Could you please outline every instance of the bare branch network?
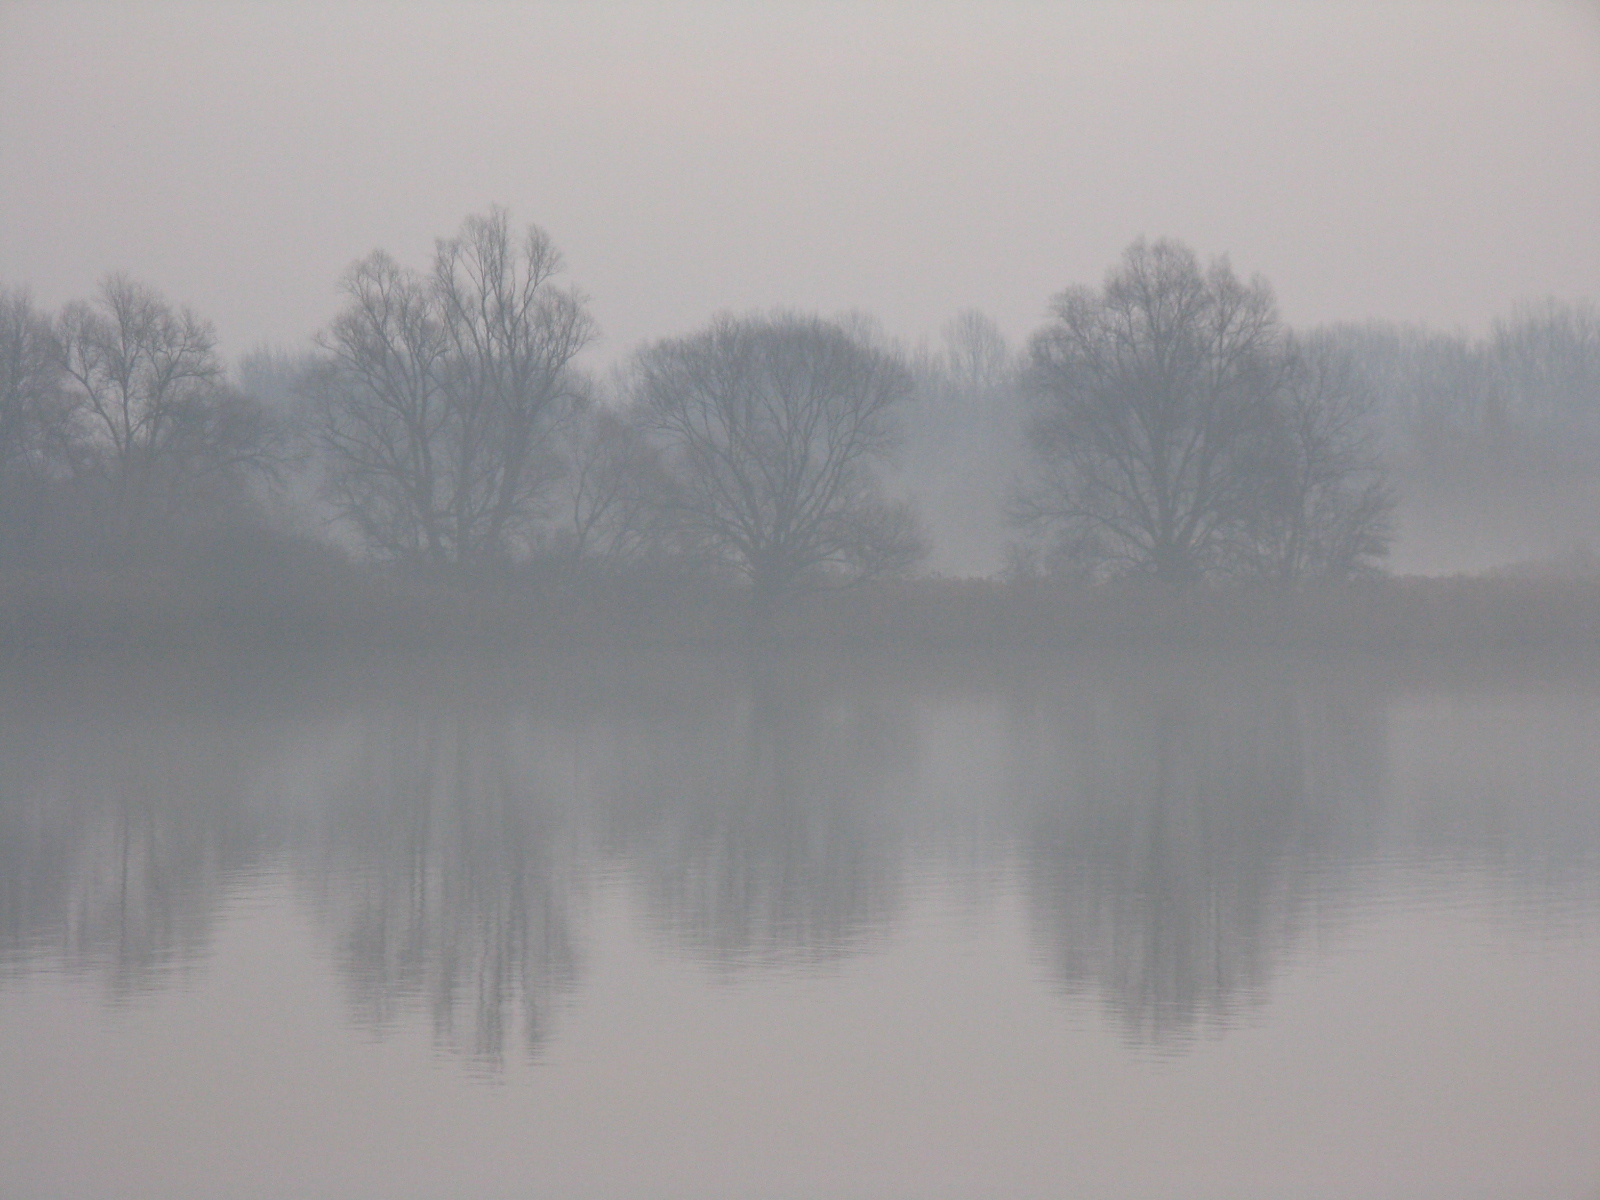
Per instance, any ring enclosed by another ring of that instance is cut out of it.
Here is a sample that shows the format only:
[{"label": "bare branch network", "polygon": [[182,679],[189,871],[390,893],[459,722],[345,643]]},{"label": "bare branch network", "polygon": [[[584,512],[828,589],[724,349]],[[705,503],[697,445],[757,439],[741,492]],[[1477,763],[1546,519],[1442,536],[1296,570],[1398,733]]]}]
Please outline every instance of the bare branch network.
[{"label": "bare branch network", "polygon": [[1049,318],[1019,355],[981,312],[958,313],[936,344],[904,352],[861,315],[833,319],[787,311],[717,317],[697,331],[639,348],[608,381],[590,377],[579,361],[597,330],[549,235],[497,208],[466,219],[419,270],[377,249],[345,272],[340,312],[304,351],[256,351],[230,376],[210,324],[143,283],[112,273],[94,297],[45,314],[23,289],[0,289],[0,568],[140,564],[178,550],[204,531],[290,529],[377,558],[470,579],[510,571],[667,571],[741,579],[760,610],[803,588],[908,573],[958,541],[1016,576],[1150,576],[1178,589],[1218,578],[1292,587],[1378,572],[1389,552],[1399,491],[1393,479],[1455,495],[1516,478],[1590,478],[1600,460],[1600,312],[1592,303],[1524,305],[1479,340],[1373,323],[1298,333],[1284,326],[1269,286],[1171,241],[1135,242],[1099,285],[1071,287],[1053,298]]},{"label": "bare branch network", "polygon": [[1270,290],[1263,280],[1240,281],[1222,259],[1203,269],[1191,250],[1174,242],[1135,243],[1099,289],[1073,288],[1052,303],[1053,320],[1032,339],[1028,380],[1037,405],[1029,433],[1032,467],[1014,499],[1013,514],[1052,568],[1095,576],[1123,570],[1144,571],[1177,586],[1212,576],[1242,574],[1290,583],[1305,577],[1344,577],[1372,568],[1386,551],[1391,500],[1365,419],[1373,401],[1327,339],[1296,339],[1282,327]]}]

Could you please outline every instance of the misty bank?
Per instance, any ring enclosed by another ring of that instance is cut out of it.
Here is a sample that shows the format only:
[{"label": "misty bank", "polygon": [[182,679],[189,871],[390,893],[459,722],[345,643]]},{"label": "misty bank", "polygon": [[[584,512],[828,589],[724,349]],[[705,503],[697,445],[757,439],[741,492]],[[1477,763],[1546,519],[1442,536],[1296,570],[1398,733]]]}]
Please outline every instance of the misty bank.
[{"label": "misty bank", "polygon": [[222,553],[157,571],[0,574],[0,667],[47,671],[56,663],[120,658],[201,661],[220,655],[488,656],[542,660],[574,656],[592,664],[652,652],[719,654],[765,648],[808,654],[882,655],[898,661],[953,656],[993,659],[1146,660],[1181,655],[1361,663],[1432,672],[1459,666],[1553,669],[1600,667],[1600,580],[1487,577],[1373,579],[1287,593],[1236,585],[1175,590],[1145,579],[1100,585],[936,578],[890,581],[799,593],[758,615],[745,587],[677,571],[616,573],[527,572],[469,585],[362,565],[331,554]]}]

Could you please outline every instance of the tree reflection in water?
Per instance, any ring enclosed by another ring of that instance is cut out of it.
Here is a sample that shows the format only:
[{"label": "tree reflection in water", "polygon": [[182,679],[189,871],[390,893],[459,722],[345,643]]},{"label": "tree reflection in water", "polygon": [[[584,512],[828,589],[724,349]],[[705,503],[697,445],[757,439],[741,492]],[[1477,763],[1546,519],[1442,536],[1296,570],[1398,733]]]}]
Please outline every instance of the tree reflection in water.
[{"label": "tree reflection in water", "polygon": [[272,724],[133,711],[87,720],[8,707],[0,717],[0,972],[22,972],[44,960],[57,968],[100,976],[112,997],[121,1001],[149,990],[191,966],[207,952],[229,879],[249,870],[271,835],[258,788],[260,769],[275,757],[280,739]]},{"label": "tree reflection in water", "polygon": [[595,877],[619,880],[667,949],[733,976],[754,965],[810,971],[883,944],[908,901],[905,864],[938,844],[952,895],[968,881],[959,864],[1017,861],[1035,945],[1048,973],[1067,993],[1102,1003],[1132,1043],[1168,1051],[1246,1018],[1311,935],[1336,927],[1379,894],[1460,897],[1465,879],[1491,904],[1534,915],[1591,912],[1600,890],[1600,818],[1593,693],[1401,697],[1372,683],[1252,675],[1241,668],[1058,674],[1043,670],[958,680],[880,666],[833,670],[777,656],[731,664],[709,658],[620,673],[486,685],[477,668],[426,686],[356,688],[331,706],[74,701],[41,708],[0,692],[0,983],[40,969],[89,972],[117,999],[151,990],[205,956],[230,896],[248,882],[306,894],[360,1026],[379,1031],[419,1015],[447,1051],[488,1067],[548,1043],[557,1009],[578,983]]},{"label": "tree reflection in water", "polygon": [[1225,1029],[1264,999],[1267,985],[1304,933],[1341,912],[1350,868],[1373,852],[1381,806],[1382,721],[1364,697],[1242,679],[1184,677],[1178,672],[1164,678],[1085,681],[1018,707],[1012,755],[1023,791],[1023,854],[1029,899],[1043,956],[1069,993],[1098,992],[1133,1042],[1170,1049],[1205,1029]]},{"label": "tree reflection in water", "polygon": [[579,856],[571,843],[567,808],[545,775],[551,757],[536,725],[515,707],[462,705],[438,707],[392,705],[357,718],[341,759],[326,782],[318,829],[305,848],[320,914],[336,945],[336,961],[350,991],[358,1025],[381,1030],[411,1006],[426,1010],[438,1041],[487,1066],[501,1062],[519,1034],[528,1052],[537,1052],[550,1036],[553,1010],[577,978],[578,960],[574,913]]},{"label": "tree reflection in water", "polygon": [[692,956],[728,968],[765,964],[819,964],[850,953],[887,926],[895,911],[901,846],[888,792],[891,781],[915,759],[915,727],[905,696],[823,680],[794,661],[758,658],[747,662],[733,686],[662,718],[638,724],[600,759],[609,775],[603,787],[612,849],[624,857],[642,888],[654,920],[670,940]]}]

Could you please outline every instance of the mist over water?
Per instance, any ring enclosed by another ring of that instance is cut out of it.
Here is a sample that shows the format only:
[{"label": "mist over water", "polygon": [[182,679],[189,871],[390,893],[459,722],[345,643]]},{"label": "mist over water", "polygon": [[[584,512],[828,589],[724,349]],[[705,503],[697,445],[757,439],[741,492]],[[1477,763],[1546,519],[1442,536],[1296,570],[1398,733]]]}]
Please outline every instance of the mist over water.
[{"label": "mist over water", "polygon": [[[7,703],[0,783],[0,1057],[8,1073],[6,1191],[136,1195],[285,1194],[316,1183],[345,1196],[435,1192],[447,1161],[455,1189],[523,1194],[895,1193],[1044,1195],[1075,1182],[1105,1195],[1253,1195],[1280,1170],[1322,1163],[1309,1195],[1345,1195],[1379,1174],[1419,1196],[1497,1180],[1577,1196],[1600,1164],[1579,1126],[1600,1097],[1600,813],[1600,694],[1591,687],[1402,687],[1362,673],[1182,666],[973,672],[819,663],[779,655],[660,661],[628,682],[464,666],[404,682],[300,680],[127,705],[127,682],[92,677],[49,701]],[[1390,1158],[1379,1126],[1404,1108],[1414,1141]],[[1093,1128],[1108,1139],[1062,1144],[1062,1130]],[[37,1036],[63,1019],[83,1026],[76,1038]],[[230,1147],[225,1160],[183,1148],[197,1140]],[[94,1106],[75,1099],[88,1071],[98,1080]],[[803,1161],[773,1147],[772,1137],[807,1147]],[[1373,1112],[1327,1120],[1344,1103]]]},{"label": "mist over water", "polygon": [[1600,137],[1600,12],[1591,1],[864,4],[89,3],[0,0],[0,1198],[427,1197],[1425,1198],[1600,1198]]}]

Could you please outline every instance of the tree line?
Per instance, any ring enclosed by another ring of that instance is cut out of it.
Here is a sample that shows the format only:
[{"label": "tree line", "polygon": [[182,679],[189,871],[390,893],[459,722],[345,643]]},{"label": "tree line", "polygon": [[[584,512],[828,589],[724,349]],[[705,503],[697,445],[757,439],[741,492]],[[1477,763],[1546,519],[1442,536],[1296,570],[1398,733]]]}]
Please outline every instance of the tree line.
[{"label": "tree line", "polygon": [[46,314],[23,289],[0,289],[0,565],[42,568],[149,563],[202,531],[298,524],[373,558],[464,577],[521,569],[600,570],[667,565],[741,578],[761,606],[807,586],[910,573],[928,556],[930,532],[913,499],[952,468],[986,475],[995,537],[1006,538],[1005,573],[1095,580],[1140,573],[1180,588],[1211,580],[1250,580],[1285,587],[1379,572],[1394,531],[1396,429],[1412,450],[1439,442],[1442,428],[1600,433],[1600,317],[1591,305],[1524,308],[1478,343],[1375,325],[1297,332],[1283,322],[1269,286],[1169,240],[1133,243],[1099,284],[1067,288],[1019,355],[982,314],[964,313],[946,329],[942,350],[905,352],[863,317],[832,319],[790,311],[716,318],[699,331],[642,346],[606,379],[580,367],[596,326],[549,236],[497,209],[466,220],[419,270],[378,250],[344,273],[341,310],[303,353],[250,355],[230,377],[210,324],[134,279],[112,274],[94,297]]}]

